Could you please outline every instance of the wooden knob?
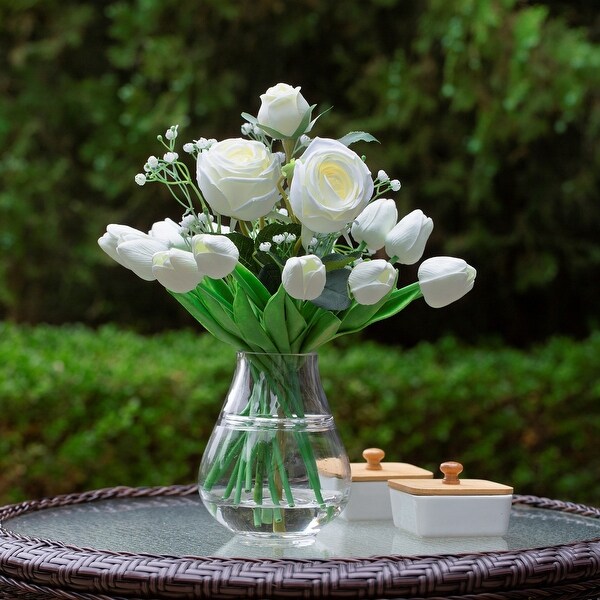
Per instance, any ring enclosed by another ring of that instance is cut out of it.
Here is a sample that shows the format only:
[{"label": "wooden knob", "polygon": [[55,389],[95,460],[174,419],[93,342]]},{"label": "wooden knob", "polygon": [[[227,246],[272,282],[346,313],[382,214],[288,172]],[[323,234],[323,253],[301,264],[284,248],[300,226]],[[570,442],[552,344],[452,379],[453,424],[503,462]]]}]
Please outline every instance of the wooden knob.
[{"label": "wooden knob", "polygon": [[442,483],[446,484],[455,485],[461,484],[458,476],[463,470],[463,464],[453,461],[448,461],[440,464],[440,471],[444,474],[444,478],[442,479]]},{"label": "wooden knob", "polygon": [[362,454],[363,457],[367,462],[366,470],[382,470],[381,462],[385,455],[385,453],[382,449],[376,448],[369,448],[364,450]]}]

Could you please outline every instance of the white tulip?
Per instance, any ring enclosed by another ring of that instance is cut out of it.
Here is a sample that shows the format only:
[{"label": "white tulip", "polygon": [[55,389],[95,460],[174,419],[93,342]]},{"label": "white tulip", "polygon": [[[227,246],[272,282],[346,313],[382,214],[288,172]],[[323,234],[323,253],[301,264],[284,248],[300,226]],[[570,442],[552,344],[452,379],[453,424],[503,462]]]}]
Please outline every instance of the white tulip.
[{"label": "white tulip", "polygon": [[117,252],[117,247],[119,243],[123,241],[123,235],[137,236],[141,238],[147,237],[146,234],[136,229],[126,225],[114,224],[109,224],[105,233],[98,239],[98,243],[102,250],[114,260],[123,266],[127,266]]},{"label": "white tulip", "polygon": [[340,231],[348,224],[355,220],[367,205],[372,195],[374,187],[370,172],[365,164],[358,155],[337,140],[318,138],[317,136],[310,144],[302,156],[295,161],[294,172],[289,193],[289,198],[294,214],[308,230],[319,233],[332,233]]},{"label": "white tulip", "polygon": [[300,87],[294,88],[288,84],[278,83],[260,96],[261,104],[257,117],[259,126],[263,125],[278,132],[288,138],[294,135],[303,121],[310,108],[308,103],[300,92]]},{"label": "white tulip", "polygon": [[319,297],[322,293],[324,289],[326,281],[326,269],[320,258],[315,255],[307,255],[299,257],[291,257],[286,262],[282,274],[282,284],[287,293],[294,298],[302,300],[313,300]]},{"label": "white tulip", "polygon": [[170,250],[157,252],[152,256],[152,271],[158,282],[168,289],[174,292],[184,293],[193,290],[199,284],[204,276],[199,272],[195,258],[191,252],[186,251],[175,248],[171,248]]},{"label": "white tulip", "polygon": [[380,199],[372,202],[359,214],[352,225],[351,232],[354,239],[359,242],[365,242],[369,250],[374,251],[381,249],[384,245],[387,234],[390,232],[397,222],[398,214],[395,202],[389,199]]},{"label": "white tulip", "polygon": [[376,259],[374,260],[361,262],[353,268],[348,279],[348,286],[357,303],[364,305],[373,305],[380,301],[395,285],[397,277],[397,271],[390,263],[382,259]]},{"label": "white tulip", "polygon": [[141,278],[147,281],[155,280],[156,278],[152,271],[152,260],[155,253],[169,249],[169,245],[166,241],[153,238],[149,236],[143,237],[134,237],[125,235],[117,247],[117,253],[123,265],[131,270]]},{"label": "white tulip", "polygon": [[411,265],[417,262],[422,256],[427,241],[433,229],[433,222],[431,218],[425,216],[421,210],[417,209],[405,216],[387,235],[385,239],[385,250],[389,257],[396,257],[396,261],[402,264]]},{"label": "white tulip", "polygon": [[222,235],[206,234],[200,234],[192,237],[192,250],[194,255],[198,270],[202,273],[216,279],[224,277],[233,271],[239,259],[239,253],[238,249],[230,239]]},{"label": "white tulip", "polygon": [[184,248],[186,247],[184,238],[181,235],[181,226],[169,218],[162,221],[155,222],[152,226],[149,232],[149,236],[166,242],[171,246],[179,248]]},{"label": "white tulip", "polygon": [[255,220],[268,214],[274,207],[280,196],[277,185],[281,176],[281,165],[279,159],[261,142],[236,138],[215,143],[207,150],[200,153],[197,158],[197,181],[202,194],[214,212],[241,220]]},{"label": "white tulip", "polygon": [[434,308],[441,308],[459,299],[472,289],[476,275],[476,270],[462,259],[451,257],[436,257],[425,260],[418,269],[418,277],[420,288],[427,304]]}]

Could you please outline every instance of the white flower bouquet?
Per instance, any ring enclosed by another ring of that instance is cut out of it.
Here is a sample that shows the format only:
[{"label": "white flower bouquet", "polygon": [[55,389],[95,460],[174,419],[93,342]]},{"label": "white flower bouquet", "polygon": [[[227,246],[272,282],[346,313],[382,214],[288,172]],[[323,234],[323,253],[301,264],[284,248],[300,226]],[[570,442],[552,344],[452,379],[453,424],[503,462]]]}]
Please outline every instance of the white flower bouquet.
[{"label": "white flower bouquet", "polygon": [[[400,183],[380,170],[374,179],[363,158],[349,148],[355,143],[376,141],[365,132],[352,132],[340,139],[308,138],[318,118],[298,89],[281,83],[263,93],[257,117],[242,113],[246,121],[240,129],[244,137],[219,141],[202,138],[183,145],[183,151],[195,159],[196,171],[194,178],[176,150],[177,125],[158,138],[165,148],[163,157],[150,156],[135,180],[138,184],[164,183],[184,211],[179,223],[169,219],[153,224],[148,234],[124,225],[110,224],[98,244],[112,258],[146,280],[157,280],[215,337],[245,352],[261,354],[305,354],[340,336],[357,332],[377,321],[391,317],[422,296],[431,307],[442,307],[460,298],[473,287],[476,271],[462,259],[449,257],[428,258],[419,266],[417,282],[397,289],[397,265],[412,265],[420,260],[434,224],[418,209],[399,219],[395,201],[386,196],[400,189]],[[276,435],[262,452],[255,452],[257,441],[249,436],[221,440],[220,454],[215,459],[209,479],[216,481],[226,475],[235,482],[226,489],[237,499],[261,485],[252,478],[271,458],[281,454]],[[275,385],[286,388],[279,411],[285,415],[299,412],[293,385],[282,386],[272,360],[255,358],[270,372]],[[318,502],[322,501],[310,446],[299,438],[302,458]],[[285,496],[293,504],[288,476],[282,471],[278,497],[271,485],[266,492],[276,504]],[[247,410],[267,415],[268,400],[265,394]],[[232,448],[246,445],[245,458],[231,458]],[[241,483],[241,459],[246,470]],[[204,482],[208,491],[214,482]]]}]

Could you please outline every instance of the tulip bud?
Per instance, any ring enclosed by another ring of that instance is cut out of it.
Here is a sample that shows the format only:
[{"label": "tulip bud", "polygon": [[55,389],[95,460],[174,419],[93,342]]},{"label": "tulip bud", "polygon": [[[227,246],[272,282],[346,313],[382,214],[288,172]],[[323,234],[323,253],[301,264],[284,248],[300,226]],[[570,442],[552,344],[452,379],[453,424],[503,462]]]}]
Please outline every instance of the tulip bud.
[{"label": "tulip bud", "polygon": [[233,242],[228,238],[222,235],[204,234],[200,234],[192,237],[192,249],[197,265],[199,271],[203,274],[216,279],[224,277],[233,271],[239,259],[239,251]]},{"label": "tulip bud", "polygon": [[147,237],[146,234],[136,229],[126,225],[114,224],[109,224],[105,233],[98,239],[98,243],[102,250],[114,260],[123,266],[126,266],[122,258],[117,254],[117,245],[122,242],[125,235],[142,238]]},{"label": "tulip bud", "polygon": [[348,286],[357,303],[364,305],[372,305],[378,302],[395,286],[397,275],[396,269],[388,262],[382,259],[360,262],[352,270],[348,279]]},{"label": "tulip bud", "polygon": [[143,237],[137,237],[133,239],[126,235],[121,243],[117,247],[117,253],[121,260],[123,265],[130,269],[143,280],[150,281],[156,279],[152,271],[152,259],[155,253],[169,249],[168,243],[162,240],[156,239],[149,236]]},{"label": "tulip bud", "polygon": [[155,222],[150,229],[149,234],[152,237],[167,242],[171,246],[181,248],[185,248],[185,242],[181,234],[181,227],[171,219],[168,218],[162,221]]},{"label": "tulip bud", "polygon": [[396,206],[394,200],[384,199],[380,199],[372,202],[359,214],[352,225],[351,232],[354,239],[359,242],[365,242],[370,251],[375,251],[381,249],[384,245],[387,234],[392,230],[396,223],[398,215]]},{"label": "tulip bud", "polygon": [[397,262],[402,264],[409,265],[416,263],[421,257],[424,251],[425,245],[433,229],[433,222],[431,218],[425,216],[421,210],[417,209],[405,216],[387,235],[385,239],[385,250],[389,257],[395,257]]},{"label": "tulip bud", "polygon": [[476,275],[476,270],[462,259],[451,257],[436,257],[425,260],[418,269],[419,284],[425,300],[428,305],[434,308],[441,308],[459,299],[472,289]]},{"label": "tulip bud", "polygon": [[199,272],[195,258],[191,252],[173,248],[167,251],[161,251],[154,254],[152,258],[152,272],[158,281],[166,288],[174,292],[183,293],[193,290],[199,284],[202,279],[203,275]]},{"label": "tulip bud", "polygon": [[320,258],[315,255],[307,255],[299,257],[291,257],[286,262],[282,274],[282,284],[287,293],[294,298],[302,300],[313,300],[319,297],[322,293],[324,289],[326,281],[326,269]]}]

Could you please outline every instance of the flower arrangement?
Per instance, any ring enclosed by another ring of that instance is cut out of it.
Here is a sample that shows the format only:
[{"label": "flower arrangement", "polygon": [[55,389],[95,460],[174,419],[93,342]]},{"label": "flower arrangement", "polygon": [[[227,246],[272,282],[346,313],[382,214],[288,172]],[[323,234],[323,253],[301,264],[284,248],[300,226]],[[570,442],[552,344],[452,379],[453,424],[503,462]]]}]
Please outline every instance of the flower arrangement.
[{"label": "flower arrangement", "polygon": [[[178,126],[172,126],[158,139],[165,149],[162,159],[151,155],[135,180],[137,184],[162,183],[184,209],[179,223],[169,219],[153,224],[148,234],[124,225],[110,224],[98,244],[107,254],[145,280],[157,280],[214,336],[243,352],[297,355],[312,352],[336,337],[360,331],[372,323],[393,316],[421,296],[432,307],[442,307],[462,297],[473,287],[476,271],[462,259],[450,257],[432,257],[420,263],[417,282],[397,289],[398,265],[413,265],[421,259],[434,222],[419,209],[399,219],[395,201],[387,196],[400,189],[400,183],[380,170],[374,179],[363,158],[349,148],[353,143],[377,141],[365,132],[352,132],[338,140],[308,136],[318,119],[298,88],[280,83],[263,93],[257,117],[243,113],[242,138],[219,140],[201,138],[184,144],[182,150],[196,160],[194,177],[176,149]],[[264,450],[256,453],[257,439],[249,435],[221,439],[219,454],[203,488],[208,492],[215,481],[227,475],[226,493],[240,502],[246,493],[263,498],[262,483],[253,479],[268,464],[280,475],[276,490],[270,480],[267,493],[276,508],[284,499],[294,503],[277,436],[264,440]],[[285,388],[280,412],[285,415],[301,413],[289,373],[282,381],[273,362],[256,358],[270,374],[270,387]],[[300,435],[297,441],[317,503],[323,503],[310,446]],[[247,414],[267,415],[269,397],[263,390],[248,409]],[[233,461],[233,447],[247,449]],[[254,515],[258,526],[265,518]]]}]

